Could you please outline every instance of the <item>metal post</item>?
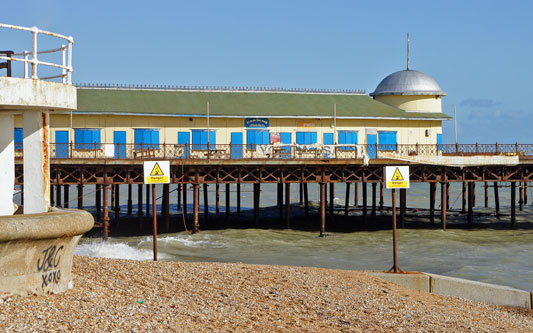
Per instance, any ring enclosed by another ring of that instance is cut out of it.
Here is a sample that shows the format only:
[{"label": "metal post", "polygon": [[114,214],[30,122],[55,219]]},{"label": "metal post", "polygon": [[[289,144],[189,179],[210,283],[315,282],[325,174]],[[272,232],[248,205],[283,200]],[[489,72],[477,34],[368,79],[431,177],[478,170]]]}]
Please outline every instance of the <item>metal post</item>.
[{"label": "metal post", "polygon": [[519,185],[519,211],[521,211],[523,210],[524,194],[524,189],[523,182],[520,182]]},{"label": "metal post", "polygon": [[326,208],[326,183],[320,183],[320,237],[325,237],[325,228]]},{"label": "metal post", "polygon": [[450,200],[450,185],[451,185],[448,181],[446,184],[446,209],[449,210]]},{"label": "metal post", "polygon": [[241,203],[241,184],[239,183],[237,183],[237,214],[240,215]]},{"label": "metal post", "polygon": [[382,209],[384,208],[384,186],[383,182],[380,182],[380,193],[379,208]]},{"label": "metal post", "polygon": [[102,185],[98,184],[94,187],[96,187],[95,196],[96,214],[96,220],[99,221],[100,221],[101,217],[101,208],[102,190]]},{"label": "metal post", "polygon": [[330,212],[329,213],[330,217],[330,221],[333,221],[334,217],[334,199],[335,193],[334,195],[335,190],[334,183],[330,183],[329,202],[329,208]]},{"label": "metal post", "polygon": [[[208,186],[205,182],[203,185],[203,191],[204,211],[204,223],[208,221],[209,217],[208,202]],[[217,196],[217,209],[218,207],[218,200],[219,202],[218,195]],[[217,185],[217,195],[218,193],[218,189],[219,187],[217,183]],[[218,208],[217,210],[217,216],[218,214]]]},{"label": "metal post", "polygon": [[78,184],[77,186],[78,204],[78,209],[83,209],[83,186],[82,184]]},{"label": "metal post", "polygon": [[182,192],[181,184],[178,184],[177,187],[177,209],[178,211],[181,210],[181,190]]},{"label": "metal post", "polygon": [[304,183],[304,202],[305,216],[308,217],[309,215],[309,208],[308,191],[308,183]]},{"label": "metal post", "polygon": [[258,183],[254,183],[253,187],[254,195],[254,224],[257,225],[259,220],[259,216],[260,198],[260,184]]},{"label": "metal post", "polygon": [[[62,198],[61,189],[61,185],[56,185],[56,207],[62,207],[62,201],[61,196]],[[59,184],[59,181],[56,183]]]},{"label": "metal post", "polygon": [[430,223],[433,224],[434,224],[435,206],[435,202],[436,198],[435,197],[436,187],[436,183],[431,182],[430,185]]},{"label": "metal post", "polygon": [[346,183],[345,201],[345,208],[344,210],[345,216],[348,216],[349,208],[349,203],[350,187],[350,183]]},{"label": "metal post", "polygon": [[[218,183],[214,186],[216,186],[216,213],[217,217],[219,215],[220,197],[220,187]],[[204,185],[204,189],[206,188]]]},{"label": "metal post", "polygon": [[300,182],[299,185],[299,192],[300,206],[303,205],[303,182]]},{"label": "metal post", "polygon": [[[279,216],[281,220],[283,217],[283,183],[278,183],[278,187],[277,188],[278,192],[277,195],[279,211]],[[255,196],[255,191],[254,194]],[[255,187],[254,188],[255,190]]]},{"label": "metal post", "polygon": [[289,229],[290,229],[290,183],[286,183],[285,186],[285,216],[286,228]]},{"label": "metal post", "polygon": [[[109,199],[108,186],[110,185],[104,184],[103,187],[103,195],[104,207],[103,226],[104,240],[106,241],[108,240],[109,228]],[[104,177],[105,180],[108,177]]]},{"label": "metal post", "polygon": [[146,216],[149,216],[150,208],[150,185],[147,184],[146,187],[146,206],[145,213],[146,211]]},{"label": "metal post", "polygon": [[372,183],[372,205],[371,216],[375,217],[376,215],[376,203],[377,187],[377,183]]},{"label": "metal post", "polygon": [[152,184],[152,205],[153,225],[153,249],[154,261],[157,261],[157,216],[156,195],[156,191],[155,184]]},{"label": "metal post", "polygon": [[442,230],[446,231],[446,222],[447,224],[446,217],[447,197],[446,195],[447,183],[445,182],[441,182],[441,220]]},{"label": "metal post", "polygon": [[37,39],[38,29],[34,26],[32,33],[32,79],[38,79],[37,66],[38,62],[37,55],[38,51],[37,50]]},{"label": "metal post", "polygon": [[476,205],[476,182],[472,182],[472,197],[473,195],[472,202],[473,200],[472,206],[475,207]]},{"label": "metal post", "polygon": [[462,208],[461,213],[464,214],[466,213],[466,192],[467,187],[466,182],[463,181],[462,184]]},{"label": "metal post", "polygon": [[64,190],[64,201],[63,208],[69,208],[69,186],[70,185],[66,184],[63,186]]},{"label": "metal post", "polygon": [[143,223],[143,206],[142,202],[143,198],[143,184],[138,184],[138,203],[137,208],[138,206],[137,213],[139,225],[139,231],[143,232],[142,231]]},{"label": "metal post", "polygon": [[487,208],[488,208],[489,194],[489,188],[488,183],[486,180],[484,183],[484,207]]},{"label": "metal post", "polygon": [[357,183],[354,183],[354,207],[356,208],[358,207],[359,197],[359,183],[355,182]]},{"label": "metal post", "polygon": [[402,229],[405,225],[405,221],[406,207],[406,189],[400,189],[400,214]]},{"label": "metal post", "polygon": [[473,184],[474,183],[470,182],[468,184],[468,224],[472,224],[473,222],[473,201],[474,203],[473,196]]},{"label": "metal post", "polygon": [[195,234],[199,232],[199,185],[200,184],[197,183],[193,184],[193,232],[191,233]]},{"label": "metal post", "polygon": [[186,218],[187,216],[187,184],[185,183],[182,184],[183,196],[183,201],[182,212],[184,217]]},{"label": "metal post", "polygon": [[392,201],[392,218],[393,240],[393,266],[386,272],[389,273],[398,273],[402,272],[400,269],[398,265],[397,256],[397,235],[396,214],[396,200],[395,189],[391,189]]},{"label": "metal post", "polygon": [[131,217],[133,208],[132,195],[132,184],[128,184],[128,198],[127,203],[128,207],[127,208],[127,213],[129,217],[130,215]]},{"label": "metal post", "polygon": [[[51,184],[50,187],[50,200],[51,206],[52,208],[55,204],[54,197],[54,185]],[[23,202],[23,199],[24,195],[21,196]]]},{"label": "metal post", "polygon": [[114,189],[115,187],[115,200],[113,204],[114,208],[115,220],[117,228],[118,228],[120,217],[120,199],[119,184],[115,184]]},{"label": "metal post", "polygon": [[362,183],[363,209],[363,220],[366,227],[367,225],[367,183],[365,182]]},{"label": "metal post", "polygon": [[226,183],[225,190],[225,203],[226,223],[228,223],[230,218],[230,183]]},{"label": "metal post", "polygon": [[163,216],[165,225],[165,231],[169,233],[170,227],[170,184],[163,184],[163,195],[162,210],[161,215]]},{"label": "metal post", "polygon": [[500,209],[499,200],[498,186],[498,182],[494,182],[493,185],[494,191],[495,209],[496,217],[499,218],[499,213]]}]

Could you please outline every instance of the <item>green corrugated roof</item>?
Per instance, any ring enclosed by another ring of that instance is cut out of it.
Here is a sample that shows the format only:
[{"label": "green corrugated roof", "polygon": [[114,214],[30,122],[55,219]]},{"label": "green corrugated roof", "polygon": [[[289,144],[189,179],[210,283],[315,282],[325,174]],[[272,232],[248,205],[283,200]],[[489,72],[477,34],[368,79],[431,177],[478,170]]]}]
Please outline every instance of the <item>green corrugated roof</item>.
[{"label": "green corrugated roof", "polygon": [[206,105],[209,101],[211,116],[273,117],[288,116],[315,117],[333,117],[333,108],[336,103],[337,117],[371,118],[450,119],[445,113],[432,113],[408,112],[374,100],[366,95],[348,94],[274,92],[210,91],[194,91],[123,89],[95,88],[78,88],[77,98],[78,112],[93,113],[114,113],[174,115],[195,115],[202,116],[206,115]]}]

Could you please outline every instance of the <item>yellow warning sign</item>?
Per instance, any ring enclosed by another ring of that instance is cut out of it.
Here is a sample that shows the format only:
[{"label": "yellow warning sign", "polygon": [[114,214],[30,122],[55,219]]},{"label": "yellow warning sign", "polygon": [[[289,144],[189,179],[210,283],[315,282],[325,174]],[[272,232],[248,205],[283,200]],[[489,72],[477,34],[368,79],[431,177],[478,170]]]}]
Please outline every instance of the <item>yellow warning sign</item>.
[{"label": "yellow warning sign", "polygon": [[144,182],[147,184],[165,184],[169,183],[169,178],[170,172],[169,161],[144,161]]},{"label": "yellow warning sign", "polygon": [[[396,169],[393,175],[392,180],[395,181],[403,181],[404,179],[399,169],[400,168],[396,168]],[[157,167],[157,164],[156,165]]]},{"label": "yellow warning sign", "polygon": [[163,172],[160,167],[158,163],[156,162],[150,174],[150,176],[162,176],[164,175]]},{"label": "yellow warning sign", "polygon": [[385,170],[385,180],[386,188],[391,189],[396,189],[409,188],[409,166],[386,166],[384,172]]}]

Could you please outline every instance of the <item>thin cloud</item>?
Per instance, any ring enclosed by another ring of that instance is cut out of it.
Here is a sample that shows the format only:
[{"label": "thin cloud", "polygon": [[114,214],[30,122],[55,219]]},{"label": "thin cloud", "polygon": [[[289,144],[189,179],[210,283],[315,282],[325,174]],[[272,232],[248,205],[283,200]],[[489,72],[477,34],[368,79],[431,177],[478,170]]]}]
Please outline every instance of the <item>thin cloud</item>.
[{"label": "thin cloud", "polygon": [[462,101],[460,105],[463,106],[481,108],[488,108],[495,107],[501,105],[501,102],[496,101],[491,99],[466,99]]}]

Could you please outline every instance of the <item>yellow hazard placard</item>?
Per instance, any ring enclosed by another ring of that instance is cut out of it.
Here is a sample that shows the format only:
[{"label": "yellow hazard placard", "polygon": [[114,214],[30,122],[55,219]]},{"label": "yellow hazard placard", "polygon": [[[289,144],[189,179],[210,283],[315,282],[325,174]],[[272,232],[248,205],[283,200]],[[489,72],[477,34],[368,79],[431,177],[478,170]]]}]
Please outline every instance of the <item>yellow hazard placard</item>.
[{"label": "yellow hazard placard", "polygon": [[409,166],[384,166],[385,184],[387,189],[400,189],[409,188],[410,184],[409,183]]},{"label": "yellow hazard placard", "polygon": [[169,161],[144,161],[144,184],[168,184],[170,181],[170,165]]}]

